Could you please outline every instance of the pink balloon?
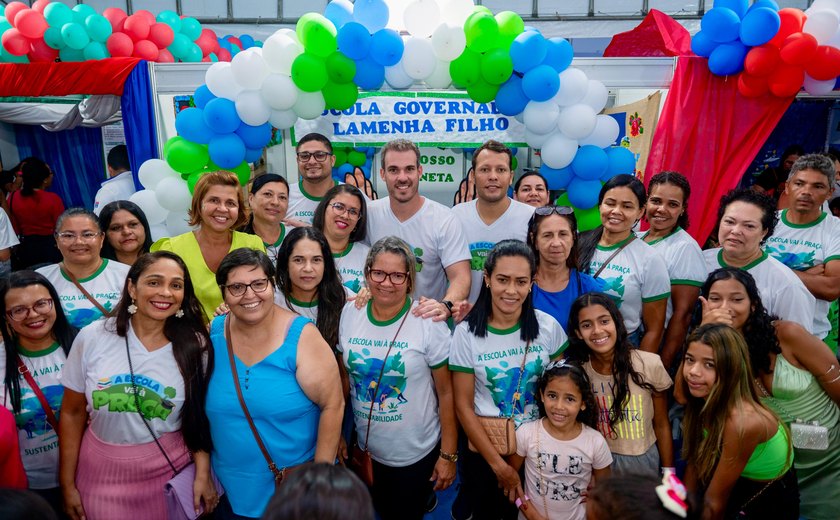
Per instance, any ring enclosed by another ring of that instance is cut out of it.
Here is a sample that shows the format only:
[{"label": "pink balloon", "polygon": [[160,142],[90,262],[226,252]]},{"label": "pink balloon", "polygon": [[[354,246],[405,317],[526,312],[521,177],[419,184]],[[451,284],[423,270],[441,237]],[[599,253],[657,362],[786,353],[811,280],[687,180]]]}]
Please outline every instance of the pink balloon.
[{"label": "pink balloon", "polygon": [[39,12],[43,14],[44,11],[51,1],[52,0],[36,0],[32,5],[32,9]]},{"label": "pink balloon", "polygon": [[17,56],[21,56],[27,54],[30,50],[30,42],[26,37],[21,34],[19,30],[15,28],[11,28],[4,31],[0,40],[4,49],[11,54]]},{"label": "pink balloon", "polygon": [[123,10],[119,8],[113,7],[108,7],[103,12],[103,16],[110,22],[112,26],[112,30],[115,32],[121,31],[123,27],[122,24],[127,17],[127,13]]},{"label": "pink balloon", "polygon": [[39,12],[33,9],[27,9],[18,13],[15,19],[17,29],[25,36],[31,39],[42,38],[45,32],[48,28],[48,24],[43,15]]},{"label": "pink balloon", "polygon": [[31,49],[28,55],[31,62],[53,62],[59,55],[59,51],[48,46],[42,39],[31,40]]},{"label": "pink balloon", "polygon": [[175,61],[174,57],[171,52],[166,49],[160,49],[158,57],[156,62],[163,63],[174,63]]},{"label": "pink balloon", "polygon": [[147,10],[137,10],[134,14],[139,16],[146,20],[148,25],[151,25],[157,22],[154,14]]},{"label": "pink balloon", "polygon": [[134,48],[133,56],[142,59],[149,61],[156,61],[159,55],[159,49],[154,43],[148,40],[140,40],[135,43]]},{"label": "pink balloon", "polygon": [[217,37],[214,31],[207,28],[203,28],[199,37],[195,42],[202,50],[203,55],[206,56],[213,52],[218,52],[219,46]]},{"label": "pink balloon", "polygon": [[150,28],[148,39],[154,43],[160,49],[168,47],[174,40],[174,33],[171,27],[164,23],[155,23]]},{"label": "pink balloon", "polygon": [[134,42],[129,36],[123,33],[113,33],[108,39],[106,43],[107,48],[112,57],[131,57],[134,51]]},{"label": "pink balloon", "polygon": [[150,25],[142,15],[138,14],[133,14],[126,18],[122,32],[130,36],[135,43],[142,40],[146,40],[148,38],[150,30]]},{"label": "pink balloon", "polygon": [[6,6],[3,14],[6,18],[8,22],[15,26],[15,18],[18,13],[25,10],[29,10],[29,6],[28,6],[22,2],[15,1],[10,3]]},{"label": "pink balloon", "polygon": [[229,62],[233,59],[231,54],[227,49],[221,48],[217,54],[219,61]]}]

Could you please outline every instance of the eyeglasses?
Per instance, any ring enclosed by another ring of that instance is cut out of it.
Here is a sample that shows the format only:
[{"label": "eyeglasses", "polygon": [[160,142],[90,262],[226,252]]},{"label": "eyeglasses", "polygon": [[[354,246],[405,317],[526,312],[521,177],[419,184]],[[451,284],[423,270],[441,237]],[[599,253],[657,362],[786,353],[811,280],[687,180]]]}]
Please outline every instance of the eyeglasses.
[{"label": "eyeglasses", "polygon": [[334,202],[329,204],[328,204],[333,210],[337,215],[342,215],[346,214],[353,219],[359,219],[361,215],[361,211],[355,208],[351,208],[340,202]]},{"label": "eyeglasses", "polygon": [[81,241],[86,242],[92,241],[99,237],[103,233],[99,232],[86,231],[80,234],[78,234],[71,232],[61,232],[55,234],[58,240],[69,243],[74,242],[78,239],[81,239]]},{"label": "eyeglasses", "polygon": [[386,272],[382,270],[373,269],[368,272],[372,281],[379,283],[383,283],[387,277],[393,285],[401,285],[405,283],[408,278],[408,272]]},{"label": "eyeglasses", "polygon": [[264,293],[270,284],[269,280],[266,278],[254,280],[254,281],[248,284],[240,283],[235,283],[224,285],[220,285],[220,288],[227,291],[231,296],[241,296],[245,294],[248,288],[252,289],[254,293]]},{"label": "eyeglasses", "polygon": [[35,302],[32,306],[17,306],[12,308],[7,311],[7,316],[15,322],[19,322],[24,320],[29,316],[30,311],[34,310],[36,314],[41,315],[47,314],[53,308],[53,300],[50,298],[45,298]]},{"label": "eyeglasses", "polygon": [[548,216],[553,214],[564,215],[574,214],[574,207],[550,205],[536,208],[535,211],[536,214],[542,216]]},{"label": "eyeglasses", "polygon": [[313,156],[317,162],[325,162],[327,158],[333,155],[333,154],[327,152],[321,151],[315,152],[300,152],[296,154],[299,161],[304,163],[308,162]]}]

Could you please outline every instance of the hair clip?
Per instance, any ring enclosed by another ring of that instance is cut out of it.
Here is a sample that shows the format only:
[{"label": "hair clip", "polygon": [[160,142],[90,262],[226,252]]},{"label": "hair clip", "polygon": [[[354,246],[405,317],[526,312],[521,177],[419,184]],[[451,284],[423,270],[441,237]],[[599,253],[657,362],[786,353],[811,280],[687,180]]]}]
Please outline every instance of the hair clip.
[{"label": "hair clip", "polygon": [[673,513],[681,518],[687,518],[688,506],[686,502],[687,493],[684,484],[672,473],[666,472],[662,480],[662,484],[656,487],[656,492],[664,508]]},{"label": "hair clip", "polygon": [[546,366],[545,371],[551,370],[555,368],[571,368],[573,365],[569,364],[565,358],[562,358],[551,362]]}]

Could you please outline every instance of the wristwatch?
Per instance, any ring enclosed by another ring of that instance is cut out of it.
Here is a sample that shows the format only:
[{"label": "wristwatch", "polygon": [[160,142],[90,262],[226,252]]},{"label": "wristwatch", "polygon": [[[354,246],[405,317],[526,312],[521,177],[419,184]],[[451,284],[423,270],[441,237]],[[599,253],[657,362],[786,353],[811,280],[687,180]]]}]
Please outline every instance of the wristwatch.
[{"label": "wristwatch", "polygon": [[450,317],[453,313],[453,309],[454,305],[451,301],[447,300],[443,300],[439,302],[442,303],[447,309],[450,315]]},{"label": "wristwatch", "polygon": [[451,454],[446,452],[442,450],[440,450],[439,457],[450,462],[457,462],[458,458],[458,453],[456,452]]}]

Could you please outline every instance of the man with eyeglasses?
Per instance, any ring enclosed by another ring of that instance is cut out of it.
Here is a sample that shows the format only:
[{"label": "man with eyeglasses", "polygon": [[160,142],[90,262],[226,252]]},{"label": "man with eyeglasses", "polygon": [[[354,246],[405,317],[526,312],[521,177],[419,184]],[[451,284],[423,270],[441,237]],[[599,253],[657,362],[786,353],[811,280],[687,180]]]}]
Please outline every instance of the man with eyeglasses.
[{"label": "man with eyeglasses", "polygon": [[477,300],[482,284],[484,261],[490,250],[500,241],[506,239],[515,239],[526,242],[528,223],[534,211],[534,207],[511,199],[507,194],[513,178],[512,167],[512,152],[503,144],[494,140],[489,140],[480,146],[473,155],[472,163],[475,179],[476,199],[454,206],[453,213],[460,222],[468,239],[468,245],[471,256],[470,264],[472,281],[468,300],[472,305]]},{"label": "man with eyeglasses", "polygon": [[413,295],[421,302],[413,311],[415,315],[442,321],[452,316],[454,303],[466,299],[469,294],[471,277],[469,264],[470,256],[463,230],[450,209],[419,194],[419,184],[422,173],[419,148],[411,141],[400,139],[386,143],[382,150],[382,165],[380,175],[388,190],[388,197],[368,203],[368,238],[371,244],[386,236],[396,236],[407,242],[414,252],[417,262],[416,284]]},{"label": "man with eyeglasses", "polygon": [[318,133],[309,133],[300,139],[297,146],[296,153],[299,176],[299,182],[289,184],[289,201],[286,219],[311,225],[316,207],[328,190],[340,183],[332,178],[332,169],[335,163],[335,157],[332,152],[332,145],[328,138]]}]

